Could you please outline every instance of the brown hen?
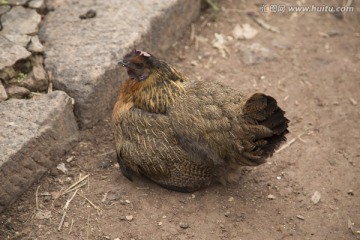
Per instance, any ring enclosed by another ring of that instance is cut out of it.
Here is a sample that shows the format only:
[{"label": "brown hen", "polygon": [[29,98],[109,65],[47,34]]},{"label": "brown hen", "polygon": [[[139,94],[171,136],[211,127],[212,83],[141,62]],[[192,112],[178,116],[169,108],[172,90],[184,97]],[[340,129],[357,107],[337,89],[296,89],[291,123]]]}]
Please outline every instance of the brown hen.
[{"label": "brown hen", "polygon": [[122,173],[132,181],[132,174],[141,175],[168,189],[184,192],[191,192],[207,186],[215,180],[225,183],[229,181],[237,174],[240,166],[254,166],[264,163],[267,157],[271,156],[284,140],[287,132],[288,121],[284,116],[284,111],[279,108],[275,99],[271,97],[257,92],[248,98],[221,83],[209,81],[195,81],[189,80],[167,63],[145,52],[134,49],[118,63],[126,67],[129,78],[122,86],[112,114],[112,120],[114,128],[117,157]]}]

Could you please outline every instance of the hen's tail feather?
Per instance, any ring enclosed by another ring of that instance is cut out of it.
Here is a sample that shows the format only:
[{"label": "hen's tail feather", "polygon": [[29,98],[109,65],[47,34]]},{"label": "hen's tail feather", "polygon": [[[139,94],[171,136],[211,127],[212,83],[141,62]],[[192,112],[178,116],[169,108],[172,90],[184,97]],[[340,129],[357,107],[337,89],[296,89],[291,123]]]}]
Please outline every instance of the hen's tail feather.
[{"label": "hen's tail feather", "polygon": [[254,124],[257,130],[253,132],[255,139],[255,146],[252,150],[253,153],[263,159],[264,159],[272,155],[274,152],[286,139],[285,135],[289,132],[287,129],[289,120],[285,116],[285,112],[279,108],[275,99],[269,96],[260,93],[256,93],[249,98],[245,104],[243,111],[244,115],[249,122],[249,123]]}]

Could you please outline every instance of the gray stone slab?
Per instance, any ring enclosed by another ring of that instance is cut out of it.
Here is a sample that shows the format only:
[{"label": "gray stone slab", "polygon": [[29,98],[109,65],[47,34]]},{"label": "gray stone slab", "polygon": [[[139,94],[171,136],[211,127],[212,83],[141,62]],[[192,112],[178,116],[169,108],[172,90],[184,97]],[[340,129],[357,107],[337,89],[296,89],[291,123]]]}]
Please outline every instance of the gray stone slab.
[{"label": "gray stone slab", "polygon": [[0,32],[0,34],[12,42],[23,47],[27,47],[32,35],[36,34],[38,31],[38,26],[41,20],[41,16],[33,9],[25,8],[22,6],[17,6],[12,8],[12,9],[1,16],[1,23],[3,28]]},{"label": "gray stone slab", "polygon": [[[48,70],[52,71],[54,87],[65,91],[75,99],[75,112],[81,127],[89,127],[109,114],[117,94],[120,83],[125,78],[117,63],[128,50],[133,47],[141,48],[160,57],[164,52],[177,38],[181,36],[188,25],[198,16],[200,9],[200,0],[185,1],[181,0],[112,0],[95,3],[90,0],[79,1],[75,0],[71,0],[48,14],[40,31],[40,38],[44,41],[46,57],[45,65]],[[78,17],[91,9],[96,10],[96,18],[82,20]]]},{"label": "gray stone slab", "polygon": [[27,34],[32,35],[37,33],[38,31],[38,25],[41,21],[41,16],[33,9],[25,8],[21,6],[18,6],[14,7],[9,11],[2,15],[1,20],[1,21],[3,28],[1,34],[12,33],[16,33]]},{"label": "gray stone slab", "polygon": [[14,63],[20,59],[23,59],[28,57],[32,54],[23,47],[19,45],[17,45],[6,38],[4,36],[0,35],[0,70],[1,70],[6,67],[12,66]]},{"label": "gray stone slab", "polygon": [[78,127],[73,112],[73,108],[72,99],[64,92],[60,91],[56,91],[49,94],[30,100],[23,100],[13,99],[0,103],[0,127],[1,125],[0,137],[0,213],[8,205],[17,199],[32,183],[40,178],[56,161],[61,156],[74,145],[78,137]]}]

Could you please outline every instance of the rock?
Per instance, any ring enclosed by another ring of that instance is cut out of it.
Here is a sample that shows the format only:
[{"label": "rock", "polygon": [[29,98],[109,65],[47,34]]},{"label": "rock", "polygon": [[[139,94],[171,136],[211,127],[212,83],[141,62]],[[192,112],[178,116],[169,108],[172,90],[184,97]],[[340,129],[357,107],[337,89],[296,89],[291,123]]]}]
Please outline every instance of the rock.
[{"label": "rock", "polygon": [[28,57],[32,54],[23,47],[15,44],[7,39],[3,36],[1,36],[1,31],[0,33],[0,70],[4,69],[3,68],[12,66],[16,62],[20,59],[23,59]]},{"label": "rock", "polygon": [[337,36],[343,34],[341,32],[335,29],[333,29],[329,31],[328,30],[327,34],[330,38],[331,37]]},{"label": "rock", "polygon": [[68,170],[65,165],[64,163],[59,163],[56,168],[62,172],[62,173],[67,174]]},{"label": "rock", "polygon": [[108,193],[105,200],[104,201],[104,202],[108,201],[110,204],[112,201],[116,201],[120,199],[121,197],[121,193],[119,192],[115,192],[112,191],[108,192]]},{"label": "rock", "polygon": [[[10,10],[12,8],[8,5],[0,5],[0,15],[2,15]],[[0,30],[1,32],[1,28]]]},{"label": "rock", "polygon": [[213,41],[212,40],[212,45],[213,47],[218,49],[220,54],[223,58],[225,58],[227,57],[227,53],[229,53],[229,50],[227,49],[226,42],[224,35],[216,33],[215,32],[215,37]]},{"label": "rock", "polygon": [[48,88],[48,80],[47,75],[43,67],[34,66],[33,69],[32,74],[30,74],[26,80],[22,83],[22,86],[26,87],[28,89],[33,92],[42,91],[46,91]]},{"label": "rock", "polygon": [[181,227],[179,228],[185,229],[189,228],[189,224],[188,223],[180,222],[179,226]]},{"label": "rock", "polygon": [[317,191],[315,191],[311,198],[311,201],[315,204],[316,204],[320,201],[321,197],[321,194]]},{"label": "rock", "polygon": [[[7,38],[7,39],[16,44],[25,48],[26,48],[29,43],[31,39],[31,36],[27,36],[29,35],[14,33],[16,34],[8,34],[3,36]],[[0,35],[1,37],[1,33],[0,31]]]},{"label": "rock", "polygon": [[4,87],[1,81],[0,82],[0,103],[4,101],[8,98],[8,96]]},{"label": "rock", "polygon": [[47,74],[42,66],[37,66],[33,67],[33,76],[36,81],[38,84],[38,88],[40,91],[43,90],[47,90],[48,84]]},{"label": "rock", "polygon": [[14,98],[18,99],[27,98],[29,97],[31,92],[27,89],[26,88],[14,85],[8,85],[10,86],[6,87],[6,91],[8,95],[9,98]]},{"label": "rock", "polygon": [[254,43],[250,45],[241,45],[240,48],[240,56],[245,64],[248,65],[253,65],[262,63],[266,61],[270,61],[278,59],[278,55],[269,49],[265,47],[258,43]]},{"label": "rock", "polygon": [[32,54],[30,58],[31,64],[33,66],[43,67],[44,65],[44,59],[42,55],[40,54]]},{"label": "rock", "polygon": [[96,17],[96,11],[91,9],[92,10],[88,10],[86,13],[79,16],[80,19],[88,19]]},{"label": "rock", "polygon": [[354,196],[354,192],[351,188],[347,193],[348,195],[353,196]]},{"label": "rock", "polygon": [[352,105],[356,106],[357,105],[357,101],[353,98],[350,97],[349,100]]},{"label": "rock", "polygon": [[61,91],[55,91],[49,94],[41,96],[35,99],[26,100],[10,99],[0,104],[0,168],[0,189],[7,191],[0,191],[0,213],[7,206],[14,201],[37,180],[52,167],[56,165],[64,154],[73,147],[78,137],[77,123],[73,114],[73,108],[72,99],[65,93]]},{"label": "rock", "polygon": [[39,8],[43,8],[45,6],[44,1],[45,0],[31,0],[28,4],[29,7],[31,8],[35,8],[35,9]]},{"label": "rock", "polygon": [[[201,0],[188,1],[176,0],[149,0],[140,2],[111,0],[94,3],[92,0],[83,0],[80,5],[78,0],[69,0],[64,4],[60,2],[56,11],[48,13],[39,33],[40,40],[44,39],[44,46],[46,50],[46,57],[45,62],[46,70],[52,72],[54,88],[66,91],[75,101],[75,112],[81,127],[91,127],[99,120],[109,115],[112,110],[120,84],[126,79],[126,72],[116,64],[130,48],[135,46],[155,54],[160,57],[164,56],[165,52],[179,37],[183,36],[184,29],[188,29],[191,22],[196,19],[200,11]],[[76,17],[84,13],[84,10],[93,9],[98,13],[96,17],[89,20],[82,20]],[[55,1],[47,1],[51,4]]]},{"label": "rock", "polygon": [[129,221],[132,221],[133,219],[133,215],[128,215],[124,217],[126,218],[125,219]]},{"label": "rock", "polygon": [[44,48],[42,44],[41,44],[37,35],[36,35],[32,37],[31,36],[31,40],[30,43],[28,47],[28,50],[32,52],[43,52],[44,50]]},{"label": "rock", "polygon": [[4,82],[8,82],[11,78],[14,78],[17,74],[15,70],[14,71],[13,67],[6,67],[1,70],[0,71],[0,79],[4,81]]},{"label": "rock", "polygon": [[301,220],[305,220],[305,218],[301,215],[296,215],[297,218]]},{"label": "rock", "polygon": [[272,200],[276,199],[276,197],[274,195],[270,194],[267,196],[267,199]]},{"label": "rock", "polygon": [[258,31],[254,28],[251,27],[250,24],[242,24],[242,26],[241,27],[238,23],[233,30],[232,33],[232,34],[235,39],[241,39],[246,40],[254,38],[258,33]]},{"label": "rock", "polygon": [[14,7],[9,11],[3,15],[2,14],[1,21],[3,26],[3,30],[0,34],[14,33],[32,35],[36,34],[38,31],[38,25],[41,21],[41,16],[33,9],[25,8],[21,6],[17,6],[15,7]]}]

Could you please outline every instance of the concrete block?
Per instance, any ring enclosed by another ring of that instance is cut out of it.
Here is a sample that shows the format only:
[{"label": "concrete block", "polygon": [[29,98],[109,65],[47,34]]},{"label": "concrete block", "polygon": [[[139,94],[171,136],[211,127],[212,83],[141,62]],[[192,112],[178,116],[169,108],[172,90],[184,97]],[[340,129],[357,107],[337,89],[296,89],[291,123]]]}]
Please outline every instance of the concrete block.
[{"label": "concrete block", "polygon": [[65,92],[59,91],[55,91],[51,93],[31,100],[17,99],[11,99],[0,104],[0,124],[1,128],[0,137],[0,213],[8,205],[14,201],[49,169],[49,167],[53,166],[59,158],[75,144],[78,138],[78,127],[73,112],[73,108],[72,99]]}]

